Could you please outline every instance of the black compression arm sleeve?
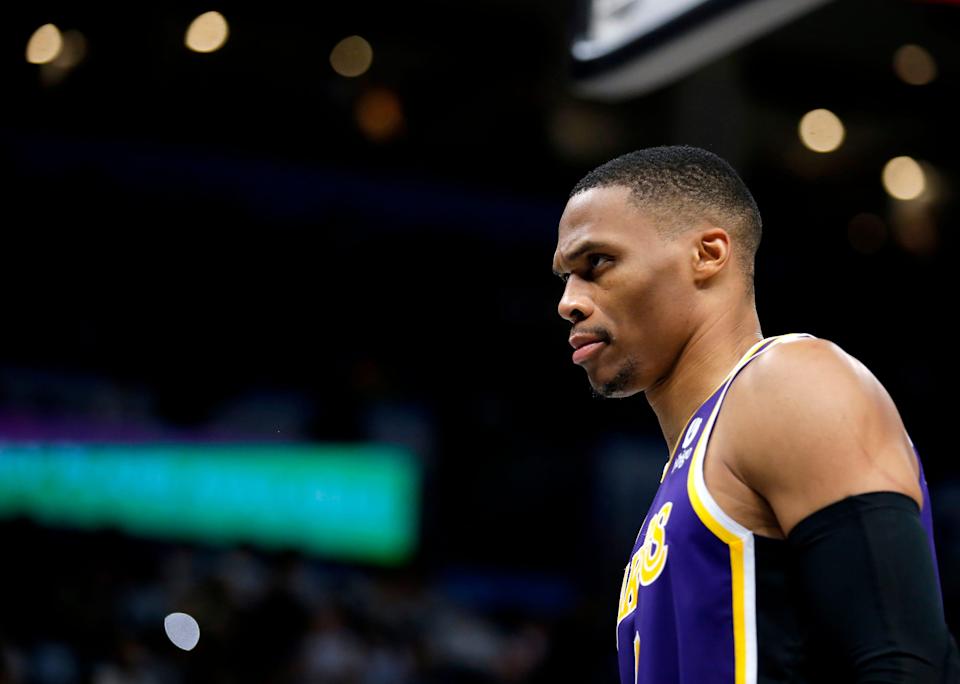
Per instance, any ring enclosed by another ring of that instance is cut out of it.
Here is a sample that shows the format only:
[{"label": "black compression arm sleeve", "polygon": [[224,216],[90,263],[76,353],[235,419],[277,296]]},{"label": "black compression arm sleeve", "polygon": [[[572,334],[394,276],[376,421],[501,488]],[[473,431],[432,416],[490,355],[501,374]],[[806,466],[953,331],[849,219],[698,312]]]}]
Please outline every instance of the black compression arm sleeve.
[{"label": "black compression arm sleeve", "polygon": [[893,492],[876,492],[847,498],[814,512],[791,530],[788,539],[798,565],[802,600],[837,672],[849,672],[849,681],[861,684],[954,684],[960,681],[957,648],[946,627],[943,610],[929,546],[916,503],[908,496]]}]

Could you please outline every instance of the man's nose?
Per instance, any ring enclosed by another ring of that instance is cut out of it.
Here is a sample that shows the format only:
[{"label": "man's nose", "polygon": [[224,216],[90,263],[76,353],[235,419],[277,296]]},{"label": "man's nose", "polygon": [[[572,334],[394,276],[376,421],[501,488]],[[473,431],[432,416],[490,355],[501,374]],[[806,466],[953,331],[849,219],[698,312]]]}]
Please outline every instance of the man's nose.
[{"label": "man's nose", "polygon": [[593,307],[591,302],[585,291],[579,284],[575,276],[571,275],[567,282],[564,292],[558,306],[558,312],[561,317],[572,323],[576,323],[586,319],[591,315]]}]

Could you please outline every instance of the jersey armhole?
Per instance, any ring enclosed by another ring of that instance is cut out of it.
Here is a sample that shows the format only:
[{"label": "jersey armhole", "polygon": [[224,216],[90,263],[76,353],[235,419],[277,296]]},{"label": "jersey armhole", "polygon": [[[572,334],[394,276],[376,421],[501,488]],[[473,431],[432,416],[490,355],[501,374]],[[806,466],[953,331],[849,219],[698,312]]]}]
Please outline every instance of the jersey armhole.
[{"label": "jersey armhole", "polygon": [[738,375],[753,360],[780,344],[803,338],[816,338],[809,333],[788,333],[775,337],[771,343],[762,347],[739,364],[730,375],[698,438],[690,465],[687,484],[688,494],[693,508],[701,522],[725,543],[730,544],[737,540],[743,540],[752,536],[753,532],[733,519],[717,502],[707,488],[704,473],[705,456],[713,430],[728,391]]}]

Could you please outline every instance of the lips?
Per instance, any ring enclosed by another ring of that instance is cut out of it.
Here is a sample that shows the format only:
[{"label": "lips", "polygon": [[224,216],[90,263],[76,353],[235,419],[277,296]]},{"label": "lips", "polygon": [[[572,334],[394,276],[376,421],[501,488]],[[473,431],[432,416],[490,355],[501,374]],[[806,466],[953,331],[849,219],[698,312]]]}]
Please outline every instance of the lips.
[{"label": "lips", "polygon": [[572,355],[572,359],[575,364],[581,363],[599,351],[605,344],[603,341],[597,341],[583,345],[575,350]]},{"label": "lips", "polygon": [[606,344],[606,341],[597,335],[586,333],[575,333],[570,336],[569,341],[574,350],[572,357],[573,363],[578,364],[583,362],[600,351],[602,347]]}]

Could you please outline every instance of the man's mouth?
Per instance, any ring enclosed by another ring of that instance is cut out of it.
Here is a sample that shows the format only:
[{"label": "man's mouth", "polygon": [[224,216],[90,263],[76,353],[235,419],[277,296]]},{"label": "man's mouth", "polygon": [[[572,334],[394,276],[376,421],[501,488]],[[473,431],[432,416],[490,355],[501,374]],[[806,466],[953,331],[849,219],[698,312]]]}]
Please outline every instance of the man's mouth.
[{"label": "man's mouth", "polygon": [[576,349],[575,350],[572,355],[572,361],[576,364],[581,363],[599,351],[606,343],[602,341],[597,341],[595,342],[588,343]]},{"label": "man's mouth", "polygon": [[572,356],[572,361],[576,364],[581,363],[597,353],[608,342],[603,338],[596,334],[580,332],[576,332],[570,335],[569,342],[574,349]]}]

